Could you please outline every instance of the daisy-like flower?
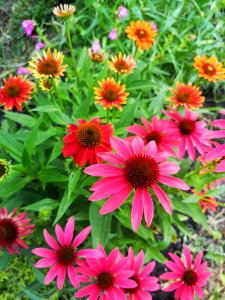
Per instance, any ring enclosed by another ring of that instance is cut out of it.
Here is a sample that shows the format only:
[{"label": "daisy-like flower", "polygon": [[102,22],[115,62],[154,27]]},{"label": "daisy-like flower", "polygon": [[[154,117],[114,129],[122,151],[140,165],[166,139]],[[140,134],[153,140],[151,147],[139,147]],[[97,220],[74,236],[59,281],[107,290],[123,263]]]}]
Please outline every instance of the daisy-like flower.
[{"label": "daisy-like flower", "polygon": [[107,55],[105,51],[102,49],[94,50],[91,48],[88,49],[88,54],[91,60],[97,63],[99,63],[105,60],[106,60]]},{"label": "daisy-like flower", "polygon": [[187,109],[197,109],[203,106],[204,100],[205,102],[205,97],[202,96],[202,91],[200,91],[199,87],[197,87],[189,83],[187,85],[182,83],[177,82],[176,85],[176,89],[170,88],[172,89],[170,89],[173,94],[173,96],[168,98],[169,101],[173,102],[173,107],[182,106],[186,108]]},{"label": "daisy-like flower", "polygon": [[65,144],[62,151],[65,158],[66,157],[73,156],[74,162],[80,166],[84,166],[88,161],[90,165],[97,163],[95,162],[101,163],[102,159],[96,155],[101,152],[111,151],[110,138],[113,133],[112,125],[110,124],[101,125],[102,120],[95,118],[90,121],[86,121],[82,119],[78,120],[79,125],[70,124],[68,130],[69,134],[65,136],[63,140]]},{"label": "daisy-like flower", "polygon": [[90,189],[94,192],[89,199],[91,201],[98,201],[110,197],[101,208],[100,214],[106,214],[111,212],[118,208],[128,197],[133,190],[134,194],[132,205],[131,220],[133,229],[136,233],[140,225],[143,213],[148,228],[151,224],[154,213],[154,205],[149,190],[153,191],[163,207],[168,214],[172,214],[172,207],[169,198],[158,184],[161,183],[166,185],[188,191],[189,187],[180,179],[168,175],[177,173],[180,167],[175,164],[166,161],[167,154],[163,153],[157,153],[155,141],[149,142],[144,150],[144,141],[139,137],[135,137],[132,142],[125,141],[117,137],[111,137],[111,144],[116,153],[107,152],[98,155],[103,159],[112,164],[98,164],[87,167],[84,171],[87,175],[105,177],[96,182]]},{"label": "daisy-like flower", "polygon": [[134,271],[126,269],[127,261],[126,263],[126,258],[121,258],[118,248],[116,248],[110,252],[111,253],[107,256],[103,247],[99,245],[98,249],[104,256],[98,260],[89,258],[86,259],[86,264],[82,263],[81,267],[76,269],[80,273],[89,277],[88,285],[80,289],[75,295],[76,298],[81,298],[86,296],[90,296],[86,299],[104,300],[108,299],[121,300],[126,300],[126,296],[123,290],[125,288],[134,288],[137,286],[136,282],[129,278],[134,274]]},{"label": "daisy-like flower", "polygon": [[[221,145],[220,145],[215,148],[211,150],[201,157],[202,160],[205,161],[212,161],[213,167],[214,167],[212,171],[215,172],[225,172],[225,144]],[[211,168],[212,170],[212,165]]]},{"label": "daisy-like flower", "polygon": [[31,72],[35,78],[45,78],[58,77],[63,76],[63,72],[65,71],[66,65],[62,65],[64,56],[63,54],[59,52],[55,49],[53,54],[49,48],[47,51],[47,54],[44,50],[43,52],[43,56],[40,55],[40,53],[37,53],[37,56],[32,58],[32,59],[29,63]]},{"label": "daisy-like flower", "polygon": [[127,265],[127,269],[135,271],[134,272],[134,274],[129,278],[136,282],[137,286],[133,288],[126,289],[124,290],[125,292],[128,296],[127,300],[135,300],[146,299],[151,300],[152,298],[150,292],[156,291],[159,290],[158,278],[151,276],[150,275],[150,274],[153,270],[155,266],[155,262],[153,261],[149,263],[144,267],[143,268],[144,257],[144,253],[142,249],[135,258],[134,253],[131,247],[128,250],[128,255],[127,259],[128,263]]},{"label": "daisy-like flower", "polygon": [[4,109],[7,110],[12,110],[15,106],[17,110],[20,111],[22,110],[22,103],[27,103],[27,99],[30,99],[33,88],[33,87],[32,83],[28,80],[27,79],[23,79],[22,76],[14,76],[10,75],[8,79],[8,80],[3,79],[4,85],[0,90],[0,104],[4,102]]},{"label": "daisy-like flower", "polygon": [[[39,85],[43,91],[50,91],[54,89],[54,87],[51,79],[49,78],[45,79],[47,78],[43,78],[41,79],[40,80]],[[56,86],[59,84],[58,80],[54,78],[54,79]]]},{"label": "daisy-like flower", "polygon": [[29,223],[31,219],[26,219],[26,212],[21,213],[17,215],[15,215],[17,209],[13,209],[9,214],[6,208],[0,208],[0,248],[4,249],[5,248],[7,249],[9,254],[13,254],[15,253],[19,254],[19,248],[23,248],[28,249],[28,247],[25,242],[24,243],[23,237],[30,235],[34,230],[35,225],[31,224],[27,224]]},{"label": "daisy-like flower", "polygon": [[68,275],[69,280],[74,287],[79,287],[79,278],[77,274],[75,266],[81,257],[99,258],[103,256],[98,250],[90,249],[83,249],[79,250],[78,248],[84,241],[87,237],[91,230],[91,226],[89,226],[84,229],[73,239],[74,231],[74,218],[70,217],[65,227],[64,232],[60,225],[56,224],[55,228],[55,232],[57,237],[58,242],[51,236],[45,228],[44,231],[44,237],[46,242],[51,249],[45,248],[36,248],[31,251],[36,255],[42,257],[34,266],[38,268],[42,268],[51,267],[46,276],[44,282],[45,285],[51,283],[57,276],[57,285],[58,289],[62,289],[67,275]]},{"label": "daisy-like flower", "polygon": [[[157,116],[154,116],[151,123],[146,120],[147,119],[141,118],[142,123],[145,125],[143,126],[135,124],[128,127],[125,129],[129,132],[139,136],[144,140],[145,145],[146,145],[151,141],[155,141],[157,148],[158,151],[165,151],[169,153],[174,156],[176,156],[176,154],[173,149],[173,147],[178,145],[179,142],[174,138],[173,134],[170,133],[170,125],[171,121],[165,120],[159,120]],[[135,137],[130,137],[127,139],[132,139]]]},{"label": "daisy-like flower", "polygon": [[74,13],[76,11],[76,7],[72,5],[64,4],[65,5],[61,4],[59,6],[55,7],[54,6],[53,12],[60,20],[65,21],[71,18],[71,17]]},{"label": "daisy-like flower", "polygon": [[167,272],[161,275],[159,279],[168,280],[172,280],[175,282],[170,283],[169,286],[164,289],[165,292],[170,292],[176,290],[174,297],[176,300],[180,299],[185,300],[194,300],[195,293],[199,298],[203,298],[204,294],[202,288],[202,287],[206,285],[206,281],[211,274],[207,269],[207,262],[202,263],[203,252],[202,251],[198,253],[193,263],[192,258],[189,248],[185,245],[183,250],[185,258],[185,264],[180,257],[173,253],[169,253],[169,255],[173,261],[168,261],[165,263],[167,267],[172,272]]},{"label": "daisy-like flower", "polygon": [[105,80],[100,81],[102,82],[98,82],[100,87],[101,88],[94,88],[96,103],[98,103],[102,105],[104,109],[108,109],[107,108],[111,109],[114,107],[118,108],[121,112],[122,110],[121,104],[126,104],[126,99],[129,94],[125,92],[126,86],[124,85],[120,85],[120,82],[115,82],[114,78],[109,78],[109,77]]},{"label": "daisy-like flower", "polygon": [[170,125],[170,131],[179,142],[178,151],[178,157],[180,161],[183,158],[186,150],[187,150],[189,156],[192,161],[195,161],[196,154],[195,147],[202,155],[205,151],[205,147],[210,145],[210,140],[207,136],[210,131],[205,128],[206,124],[203,120],[197,122],[198,114],[190,111],[191,110],[185,110],[184,117],[177,111],[171,108],[170,111],[162,111],[167,115],[175,121]]},{"label": "daisy-like flower", "polygon": [[136,21],[137,22],[132,21],[125,31],[127,34],[128,38],[135,41],[136,42],[136,46],[141,49],[146,50],[150,49],[155,42],[155,38],[157,34],[157,31],[153,25],[145,21],[140,20]]},{"label": "daisy-like flower", "polygon": [[118,56],[112,56],[111,61],[108,61],[108,62],[110,69],[119,74],[123,73],[127,73],[128,74],[132,73],[134,68],[136,68],[137,65],[134,59],[133,60],[133,56],[128,56],[124,55],[120,52]]},{"label": "daisy-like flower", "polygon": [[9,174],[10,164],[9,162],[4,159],[0,159],[0,181],[4,179]]},{"label": "daisy-like flower", "polygon": [[206,79],[209,81],[214,82],[219,80],[223,80],[225,77],[225,68],[223,68],[223,65],[216,58],[212,56],[208,59],[205,54],[201,57],[197,56],[194,58],[195,64],[194,62],[194,67],[199,71],[198,76]]}]

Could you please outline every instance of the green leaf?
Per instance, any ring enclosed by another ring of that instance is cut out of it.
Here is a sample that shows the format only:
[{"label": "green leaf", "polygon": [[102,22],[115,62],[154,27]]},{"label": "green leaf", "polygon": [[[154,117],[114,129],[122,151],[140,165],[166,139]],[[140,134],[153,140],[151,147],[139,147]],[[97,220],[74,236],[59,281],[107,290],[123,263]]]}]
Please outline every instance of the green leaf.
[{"label": "green leaf", "polygon": [[106,245],[110,231],[110,227],[112,216],[112,214],[109,214],[101,216],[99,212],[100,212],[100,208],[96,203],[92,202],[90,206],[89,213],[90,222],[92,226],[92,232],[91,230],[92,240],[92,244],[93,248],[97,248],[98,244],[100,243],[104,246]]},{"label": "green leaf", "polygon": [[62,151],[63,144],[61,140],[57,141],[54,145],[51,155],[48,162],[49,163],[53,161],[60,155],[61,155]]},{"label": "green leaf", "polygon": [[5,267],[9,264],[13,257],[14,256],[10,255],[6,250],[3,255],[0,259],[0,272],[4,270]]},{"label": "green leaf", "polygon": [[30,177],[18,178],[20,177],[16,177],[5,181],[0,182],[0,185],[1,197],[8,197],[13,194],[22,189],[25,185],[33,180],[34,179]]},{"label": "green leaf", "polygon": [[12,135],[6,133],[1,130],[0,131],[0,146],[1,146],[17,161],[21,162],[22,153],[23,149],[23,145],[16,140]]},{"label": "green leaf", "polygon": [[7,118],[12,120],[24,126],[31,127],[31,129],[34,125],[35,127],[36,119],[28,115],[23,114],[19,113],[5,111],[5,115]]},{"label": "green leaf", "polygon": [[64,182],[68,180],[68,176],[66,176],[62,174],[57,170],[59,169],[52,167],[54,168],[45,169],[40,173],[38,177],[40,181],[44,183],[53,182]]},{"label": "green leaf", "polygon": [[59,206],[59,203],[55,200],[50,198],[47,198],[43,199],[39,201],[34,203],[35,204],[28,205],[22,208],[24,209],[34,211],[39,211],[43,209],[47,209],[52,210]]}]

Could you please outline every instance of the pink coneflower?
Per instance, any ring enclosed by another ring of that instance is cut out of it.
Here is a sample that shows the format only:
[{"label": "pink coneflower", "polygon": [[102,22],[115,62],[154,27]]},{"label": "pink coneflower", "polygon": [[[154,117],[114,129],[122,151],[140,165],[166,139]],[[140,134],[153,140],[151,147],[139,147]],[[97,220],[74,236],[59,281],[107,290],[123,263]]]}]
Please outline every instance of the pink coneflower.
[{"label": "pink coneflower", "polygon": [[95,164],[85,169],[84,172],[93,176],[101,176],[105,177],[94,184],[90,189],[94,192],[88,200],[97,201],[110,197],[106,202],[101,209],[100,214],[106,214],[111,212],[118,208],[128,197],[133,190],[134,193],[131,216],[133,230],[136,232],[140,225],[143,213],[148,228],[151,224],[154,213],[154,205],[149,190],[150,188],[159,200],[165,210],[168,214],[172,214],[172,207],[168,197],[158,184],[160,183],[187,191],[190,188],[180,179],[168,175],[177,173],[180,167],[175,164],[166,161],[165,153],[157,153],[155,141],[149,142],[144,150],[144,141],[139,137],[135,137],[132,142],[125,141],[117,137],[111,137],[111,145],[117,153],[106,152],[98,155],[110,164]]},{"label": "pink coneflower", "polygon": [[124,290],[125,292],[128,296],[128,300],[152,299],[150,292],[156,291],[159,290],[158,278],[151,276],[150,275],[150,274],[153,270],[155,266],[155,262],[153,261],[149,263],[144,267],[143,268],[144,257],[144,253],[142,249],[135,258],[134,253],[131,247],[128,250],[128,254],[127,261],[128,259],[127,269],[135,271],[134,272],[130,279],[134,280],[137,284],[137,287],[126,289]]},{"label": "pink coneflower", "polygon": [[186,246],[184,246],[184,254],[186,262],[185,264],[180,257],[173,253],[169,253],[169,255],[173,261],[168,261],[165,263],[168,269],[169,269],[173,272],[167,272],[161,275],[160,279],[168,280],[172,280],[175,282],[170,283],[169,286],[164,289],[164,291],[169,292],[176,290],[174,297],[175,299],[188,300],[193,300],[195,292],[199,298],[203,298],[204,294],[202,288],[206,283],[207,278],[212,274],[207,271],[207,262],[202,263],[203,252],[202,251],[198,253],[193,264],[192,261],[192,257],[189,248]]},{"label": "pink coneflower", "polygon": [[[210,131],[208,135],[209,138],[213,139],[218,138],[216,139],[221,138],[225,138],[225,130],[213,130],[215,131]],[[221,128],[225,128],[225,119],[218,119],[213,121],[212,120],[211,124],[216,127]],[[225,111],[220,111],[221,114],[225,115]]]},{"label": "pink coneflower", "polygon": [[6,208],[0,208],[0,248],[4,249],[5,248],[7,249],[9,254],[19,253],[19,248],[23,248],[28,249],[28,247],[22,238],[26,236],[31,234],[34,230],[35,225],[31,224],[27,224],[29,223],[31,219],[26,218],[26,212],[21,213],[17,215],[15,215],[16,210],[18,209],[13,209],[9,214]]},{"label": "pink coneflower", "polygon": [[212,161],[212,162],[214,166],[215,167],[213,171],[216,172],[225,172],[225,144],[218,146],[215,148],[211,150],[200,158],[203,160],[206,161]]},{"label": "pink coneflower", "polygon": [[111,151],[110,137],[113,133],[112,124],[101,125],[102,120],[95,118],[89,121],[81,119],[78,120],[79,125],[70,124],[68,130],[69,134],[65,136],[63,140],[65,144],[62,150],[64,157],[72,156],[74,160],[79,166],[84,166],[87,162],[91,165],[96,163],[101,163],[102,159],[96,155],[100,152]]},{"label": "pink coneflower", "polygon": [[133,125],[126,128],[127,131],[131,133],[135,134],[141,137],[144,141],[145,145],[146,145],[151,141],[155,141],[157,148],[158,151],[165,151],[169,153],[174,156],[176,156],[176,154],[172,148],[175,146],[177,146],[179,142],[174,137],[170,132],[170,127],[171,121],[165,120],[159,120],[157,116],[154,116],[151,123],[142,117],[141,120],[144,125],[145,126],[137,125]]},{"label": "pink coneflower", "polygon": [[115,28],[113,29],[112,30],[108,35],[108,38],[111,40],[116,40],[117,38],[117,31]]},{"label": "pink coneflower", "polygon": [[89,295],[88,299],[97,300],[97,299],[102,300],[112,299],[117,300],[126,300],[126,296],[123,289],[135,288],[137,285],[135,281],[129,279],[134,273],[134,271],[126,269],[127,261],[126,263],[126,258],[121,258],[118,248],[116,248],[110,252],[111,253],[107,256],[103,247],[99,244],[98,250],[105,256],[97,260],[89,258],[86,259],[86,266],[82,264],[82,267],[78,268],[77,269],[80,273],[89,277],[88,285],[80,289],[75,295],[76,298],[81,298]]},{"label": "pink coneflower", "polygon": [[65,231],[64,232],[58,223],[55,228],[55,232],[57,237],[58,242],[50,235],[46,229],[44,229],[44,237],[46,242],[51,249],[47,248],[36,248],[32,250],[33,253],[43,258],[38,261],[34,266],[38,268],[42,268],[51,267],[46,276],[43,284],[47,284],[51,282],[57,277],[57,285],[58,289],[62,289],[65,281],[66,275],[67,274],[70,281],[73,286],[79,287],[79,277],[77,274],[75,266],[81,257],[85,257],[98,258],[103,256],[99,251],[92,249],[84,249],[78,250],[78,248],[84,241],[90,232],[91,230],[91,226],[89,226],[84,229],[73,239],[74,231],[74,218],[70,217],[65,227]]},{"label": "pink coneflower", "polygon": [[119,7],[116,13],[116,16],[120,18],[121,19],[125,17],[129,14],[129,10],[125,7],[123,6],[119,6]]},{"label": "pink coneflower", "polygon": [[173,119],[176,122],[171,123],[170,127],[170,131],[173,136],[179,141],[178,152],[178,158],[181,160],[184,156],[186,149],[191,160],[195,160],[196,155],[195,148],[202,154],[205,152],[204,146],[210,146],[210,139],[206,136],[210,131],[205,128],[206,124],[203,120],[197,122],[198,114],[187,110],[184,111],[184,117],[179,112],[175,110],[170,108],[170,111],[163,111],[166,115]]},{"label": "pink coneflower", "polygon": [[27,35],[25,36],[30,36],[32,35],[32,31],[34,30],[35,25],[33,20],[24,20],[25,21],[21,21],[23,22],[21,23],[25,34]]}]

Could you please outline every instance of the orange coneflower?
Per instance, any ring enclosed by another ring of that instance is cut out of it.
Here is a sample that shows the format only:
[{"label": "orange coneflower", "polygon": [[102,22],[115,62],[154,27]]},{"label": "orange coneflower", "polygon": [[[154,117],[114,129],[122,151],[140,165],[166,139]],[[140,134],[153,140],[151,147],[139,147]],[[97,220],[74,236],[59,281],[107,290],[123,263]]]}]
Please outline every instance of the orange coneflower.
[{"label": "orange coneflower", "polygon": [[4,109],[7,110],[11,109],[15,107],[20,111],[22,110],[22,104],[23,102],[27,103],[27,99],[30,99],[33,88],[33,84],[28,80],[27,79],[23,79],[22,76],[15,76],[10,75],[8,79],[8,80],[3,79],[4,85],[0,90],[0,103],[4,103]]},{"label": "orange coneflower", "polygon": [[68,20],[74,13],[76,11],[76,7],[72,5],[65,4],[63,5],[61,4],[53,9],[53,13],[60,19],[64,21],[64,20]]},{"label": "orange coneflower", "polygon": [[32,58],[33,59],[29,62],[30,68],[30,69],[34,77],[39,78],[45,78],[58,77],[63,76],[63,72],[65,71],[66,65],[62,65],[63,61],[64,55],[56,50],[55,49],[53,53],[52,54],[50,49],[48,49],[47,52],[43,51],[43,56],[42,56],[38,53],[37,52],[37,56]]},{"label": "orange coneflower", "polygon": [[126,99],[129,94],[125,92],[125,85],[120,85],[120,82],[115,82],[114,78],[108,78],[105,80],[100,81],[102,82],[98,82],[100,86],[100,88],[94,88],[95,94],[96,103],[98,103],[102,105],[104,109],[110,108],[111,110],[114,106],[116,107],[121,111],[122,109],[121,104],[125,104],[126,103]]},{"label": "orange coneflower", "polygon": [[132,73],[134,68],[136,67],[136,63],[132,56],[128,56],[124,55],[120,52],[118,56],[112,56],[111,61],[108,61],[108,62],[110,69],[119,74],[124,73]]},{"label": "orange coneflower", "polygon": [[138,48],[147,50],[151,48],[151,47],[155,42],[155,36],[157,35],[157,31],[155,27],[151,24],[145,21],[138,20],[137,22],[132,21],[125,31],[127,33],[128,37],[129,38],[135,41]]},{"label": "orange coneflower", "polygon": [[225,79],[225,68],[223,68],[222,63],[219,62],[216,58],[212,56],[208,59],[204,54],[202,57],[196,56],[194,59],[195,63],[194,66],[199,72],[199,77],[202,77],[208,80],[209,81],[214,82],[216,81]]},{"label": "orange coneflower", "polygon": [[205,102],[205,97],[202,96],[202,91],[197,87],[191,84],[192,83],[185,84],[177,82],[176,85],[176,90],[172,88],[170,89],[173,94],[173,96],[168,98],[168,100],[173,102],[173,107],[179,106],[183,106],[187,109],[196,109],[200,107],[202,107],[204,100]]}]

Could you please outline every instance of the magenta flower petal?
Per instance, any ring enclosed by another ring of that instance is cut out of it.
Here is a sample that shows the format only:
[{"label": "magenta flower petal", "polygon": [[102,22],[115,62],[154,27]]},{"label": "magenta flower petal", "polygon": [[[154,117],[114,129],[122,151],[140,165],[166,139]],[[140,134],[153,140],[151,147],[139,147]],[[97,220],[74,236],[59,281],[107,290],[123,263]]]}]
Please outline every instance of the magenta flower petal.
[{"label": "magenta flower petal", "polygon": [[192,257],[189,249],[185,244],[184,246],[184,255],[186,260],[187,266],[190,270],[192,263]]},{"label": "magenta flower petal", "polygon": [[57,255],[55,251],[45,248],[36,248],[32,250],[32,254],[33,253],[38,256],[45,257],[51,257],[55,256],[56,257]]},{"label": "magenta flower petal", "polygon": [[62,247],[63,246],[65,245],[64,237],[64,233],[60,225],[56,224],[55,231],[56,235],[58,240]]},{"label": "magenta flower petal", "polygon": [[151,224],[153,219],[154,213],[154,207],[152,199],[147,189],[143,189],[143,201],[144,211],[144,215],[147,228],[148,226],[149,228]]},{"label": "magenta flower petal", "polygon": [[132,205],[131,217],[132,223],[132,227],[135,233],[138,229],[141,223],[143,211],[142,193],[142,190],[140,189],[136,189],[133,200]]},{"label": "magenta flower petal", "polygon": [[45,268],[51,266],[57,262],[57,258],[53,258],[55,257],[51,258],[46,258],[40,259],[37,263],[36,262],[34,266],[37,268]]},{"label": "magenta flower petal", "polygon": [[155,194],[159,200],[161,204],[165,210],[168,214],[172,214],[172,208],[171,203],[167,195],[166,194],[159,186],[155,185],[153,186],[152,187],[152,188]]},{"label": "magenta flower petal", "polygon": [[161,175],[159,179],[159,182],[172,187],[184,190],[188,190],[191,188],[186,184],[181,180],[182,179],[172,177],[167,175]]},{"label": "magenta flower petal", "polygon": [[60,289],[60,291],[63,287],[65,281],[66,275],[66,271],[67,271],[65,266],[60,266],[59,271],[58,269],[57,284],[58,289]]},{"label": "magenta flower petal", "polygon": [[87,286],[80,289],[75,295],[75,297],[81,298],[85,296],[89,295],[93,293],[95,293],[97,297],[98,297],[98,296],[100,292],[99,288],[98,288],[97,284],[91,284]]},{"label": "magenta flower petal", "polygon": [[67,223],[65,228],[65,232],[64,239],[65,245],[69,245],[71,242],[73,237],[74,229],[74,217],[70,217]]},{"label": "magenta flower petal", "polygon": [[128,143],[127,143],[121,139],[117,137],[114,136],[110,138],[110,141],[112,146],[117,152],[124,160],[128,159],[133,155],[133,151],[131,145]]},{"label": "magenta flower petal", "polygon": [[119,176],[123,175],[123,170],[122,170],[118,167],[114,166],[99,164],[94,164],[96,165],[92,165],[84,169],[84,173],[85,173],[89,175],[96,176],[106,176],[110,177]]},{"label": "magenta flower petal", "polygon": [[53,237],[50,235],[46,229],[44,229],[44,237],[46,242],[49,246],[55,250],[60,250],[60,247]]},{"label": "magenta flower petal", "polygon": [[60,268],[59,264],[56,264],[52,266],[46,275],[44,282],[45,286],[46,285],[53,281],[58,274],[58,272]]},{"label": "magenta flower petal", "polygon": [[77,274],[74,267],[71,265],[69,265],[67,270],[69,279],[71,283],[74,287],[79,288],[80,285],[78,280],[77,279]]},{"label": "magenta flower petal", "polygon": [[77,247],[81,244],[82,244],[85,239],[86,239],[90,232],[92,227],[90,226],[89,226],[84,229],[77,235],[72,244],[72,247]]},{"label": "magenta flower petal", "polygon": [[77,256],[80,257],[92,258],[94,259],[101,258],[103,256],[102,253],[97,250],[91,249],[82,249],[84,250],[80,250],[77,252]]}]

